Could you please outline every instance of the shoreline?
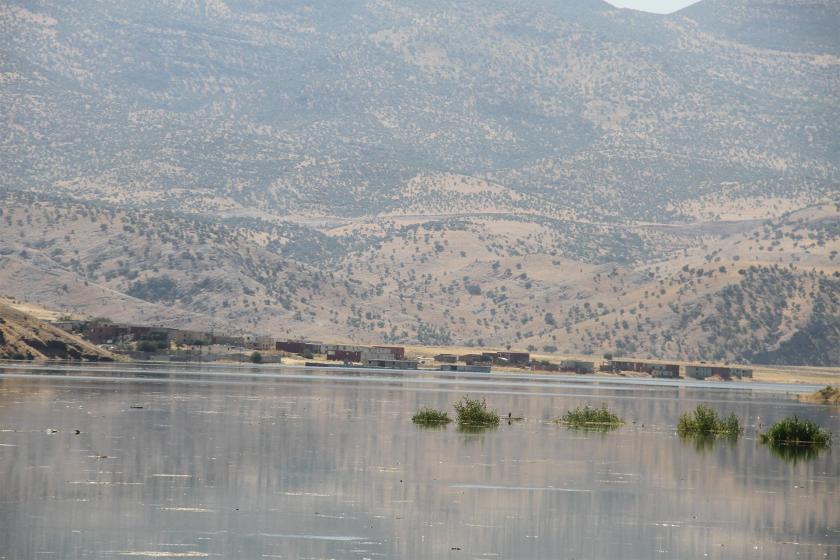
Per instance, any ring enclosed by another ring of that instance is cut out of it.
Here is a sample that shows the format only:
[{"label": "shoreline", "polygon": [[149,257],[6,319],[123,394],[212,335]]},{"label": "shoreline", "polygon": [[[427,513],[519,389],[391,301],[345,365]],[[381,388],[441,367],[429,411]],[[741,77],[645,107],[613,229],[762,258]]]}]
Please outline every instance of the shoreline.
[{"label": "shoreline", "polygon": [[[347,374],[365,374],[368,381],[385,375],[390,380],[408,381],[427,378],[433,375],[479,385],[485,380],[489,384],[522,382],[524,386],[551,382],[581,385],[625,386],[647,386],[653,388],[678,388],[753,391],[791,394],[805,404],[819,404],[803,398],[825,387],[825,383],[788,382],[755,380],[747,381],[722,381],[679,378],[654,378],[642,375],[584,374],[497,370],[490,374],[471,372],[448,372],[435,369],[400,370],[381,368],[333,366],[327,367],[305,366],[294,364],[258,364],[210,362],[131,362],[89,363],[58,361],[44,361],[40,362],[0,360],[0,379],[76,379],[80,381],[113,380],[178,381],[178,378],[122,377],[118,374],[138,373],[163,375],[175,373],[183,380],[202,377],[228,377],[232,379],[314,379],[332,377],[354,381],[363,380]],[[86,372],[92,375],[73,375],[72,370]],[[69,369],[68,375],[56,375],[55,372]],[[173,367],[183,371],[172,372]]]}]

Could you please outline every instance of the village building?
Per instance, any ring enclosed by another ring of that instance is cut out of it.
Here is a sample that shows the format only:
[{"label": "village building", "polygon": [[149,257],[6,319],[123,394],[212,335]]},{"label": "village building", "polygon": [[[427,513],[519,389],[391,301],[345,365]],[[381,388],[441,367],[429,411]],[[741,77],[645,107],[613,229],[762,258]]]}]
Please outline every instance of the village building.
[{"label": "village building", "polygon": [[705,379],[712,376],[712,369],[710,366],[700,365],[686,365],[684,369],[686,377],[696,379]]},{"label": "village building", "polygon": [[533,371],[537,371],[556,372],[560,371],[560,365],[544,360],[539,361],[532,361],[528,363],[529,368]]},{"label": "village building", "polygon": [[439,371],[456,372],[464,372],[487,373],[491,373],[491,366],[483,365],[469,365],[447,364],[439,366]]},{"label": "village building", "polygon": [[314,352],[326,355],[337,352],[361,352],[367,349],[368,347],[360,345],[337,344],[329,343],[320,344],[319,352]]},{"label": "village building", "polygon": [[685,367],[685,371],[686,377],[697,379],[706,379],[715,376],[727,380],[735,377],[739,379],[744,378],[752,378],[754,370],[746,368],[723,366],[716,366],[692,364]]},{"label": "village building", "polygon": [[602,370],[613,372],[623,372],[621,371],[631,372],[646,373],[655,377],[666,378],[680,378],[680,368],[679,364],[658,363],[632,360],[616,359],[608,361],[607,365]]},{"label": "village building", "polygon": [[310,342],[288,340],[284,341],[278,341],[274,344],[277,351],[281,351],[293,354],[304,354],[308,353],[315,354],[321,353],[322,344],[318,342]]},{"label": "village building", "polygon": [[130,326],[108,323],[98,324],[90,325],[84,334],[87,339],[96,344],[115,344],[121,340],[131,336],[131,331]]},{"label": "village building", "polygon": [[395,360],[405,360],[405,348],[397,346],[374,346],[373,349],[384,350],[389,351]]},{"label": "village building", "polygon": [[213,344],[221,345],[225,345],[233,347],[244,347],[244,337],[240,336],[221,335],[213,333],[211,339]]},{"label": "village building", "polygon": [[680,366],[677,364],[667,364],[653,363],[649,365],[649,372],[653,377],[662,378],[673,378],[675,379],[680,377]]},{"label": "village building", "polygon": [[366,367],[381,368],[393,369],[414,370],[418,369],[418,360],[407,360],[385,359],[372,358],[364,359],[363,357],[363,363]]},{"label": "village building", "polygon": [[243,336],[245,348],[257,350],[269,350],[275,347],[275,341],[271,336],[263,335],[253,335],[247,334]]},{"label": "village building", "polygon": [[467,354],[460,357],[460,361],[462,361],[468,365],[479,363],[492,363],[494,357],[481,354]]},{"label": "village building", "polygon": [[510,364],[519,365],[527,365],[530,361],[530,353],[526,352],[511,352],[500,352],[496,353],[497,360],[501,360],[505,361]]},{"label": "village building", "polygon": [[179,346],[204,345],[211,344],[213,339],[211,334],[204,332],[188,330],[176,330],[172,329],[168,334],[169,341]]},{"label": "village building", "polygon": [[362,361],[362,351],[337,349],[326,352],[326,357],[328,361],[339,361],[347,363],[351,363],[353,362],[357,363]]},{"label": "village building", "polygon": [[563,371],[576,372],[574,373],[585,374],[594,373],[595,369],[595,363],[590,361],[574,360],[562,360],[560,367]]},{"label": "village building", "polygon": [[375,360],[400,360],[394,355],[393,351],[387,348],[375,347],[370,348],[365,348],[360,354],[360,361],[365,362]]}]

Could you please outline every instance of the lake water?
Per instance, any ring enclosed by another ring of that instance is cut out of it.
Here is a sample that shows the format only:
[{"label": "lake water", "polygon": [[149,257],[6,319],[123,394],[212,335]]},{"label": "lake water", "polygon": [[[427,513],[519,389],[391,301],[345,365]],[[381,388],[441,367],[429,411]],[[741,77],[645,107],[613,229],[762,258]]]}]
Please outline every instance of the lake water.
[{"label": "lake water", "polygon": [[[840,558],[840,461],[836,449],[796,463],[782,460],[756,441],[756,427],[791,414],[807,417],[840,435],[838,409],[797,403],[780,387],[728,384],[725,390],[701,384],[611,383],[577,378],[497,374],[481,375],[255,368],[116,365],[47,367],[0,364],[0,559],[58,558],[403,559],[809,559]],[[464,394],[483,397],[504,415],[525,416],[525,421],[478,433],[421,429],[410,423],[411,414],[422,405],[446,407]],[[744,418],[747,433],[734,445],[722,440],[706,447],[682,441],[674,434],[678,415],[702,402]],[[610,433],[579,432],[550,422],[570,407],[607,404],[628,422]]]}]

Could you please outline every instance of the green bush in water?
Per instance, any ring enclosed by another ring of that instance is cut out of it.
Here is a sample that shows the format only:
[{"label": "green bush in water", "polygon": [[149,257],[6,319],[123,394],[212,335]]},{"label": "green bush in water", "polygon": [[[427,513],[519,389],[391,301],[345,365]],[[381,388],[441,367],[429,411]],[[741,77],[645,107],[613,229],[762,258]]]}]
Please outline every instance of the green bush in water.
[{"label": "green bush in water", "polygon": [[447,412],[429,407],[423,407],[412,418],[412,423],[429,426],[446,425],[452,421]]},{"label": "green bush in water", "polygon": [[692,412],[682,414],[679,419],[678,424],[677,431],[680,436],[709,436],[736,437],[743,433],[743,428],[739,419],[734,413],[725,418],[719,417],[717,413],[709,407],[704,405],[698,405],[696,409]]},{"label": "green bush in water", "polygon": [[589,407],[588,405],[567,411],[559,420],[559,422],[573,427],[594,428],[612,428],[620,426],[623,422],[618,416],[609,410],[605,405],[600,408]]},{"label": "green bush in water", "polygon": [[485,400],[471,399],[466,395],[462,399],[454,404],[457,417],[457,422],[460,426],[475,427],[489,427],[498,426],[500,419],[498,413],[488,409]]},{"label": "green bush in water", "polygon": [[782,445],[810,445],[820,447],[824,447],[829,445],[831,440],[831,434],[813,422],[799,418],[794,416],[794,417],[781,420],[773,424],[768,431],[760,436],[761,442],[777,446]]}]

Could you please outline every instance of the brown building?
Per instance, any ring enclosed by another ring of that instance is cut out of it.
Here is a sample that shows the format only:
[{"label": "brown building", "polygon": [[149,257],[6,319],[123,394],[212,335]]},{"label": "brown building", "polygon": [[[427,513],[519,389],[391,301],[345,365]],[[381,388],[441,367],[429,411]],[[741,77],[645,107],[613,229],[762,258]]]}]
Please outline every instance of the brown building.
[{"label": "brown building", "polygon": [[405,360],[405,347],[389,346],[375,346],[372,348],[378,349],[387,350],[391,352],[391,354],[395,360]]},{"label": "brown building", "polygon": [[96,344],[114,343],[123,338],[127,337],[131,334],[130,327],[113,324],[98,324],[89,326],[84,335],[87,339]]},{"label": "brown building", "polygon": [[212,343],[212,337],[209,333],[197,331],[185,330],[174,330],[169,333],[169,340],[175,344],[180,346],[207,345]]},{"label": "brown building", "polygon": [[212,344],[224,345],[238,347],[244,347],[244,338],[235,336],[213,334],[212,339]]},{"label": "brown building", "polygon": [[314,343],[299,341],[285,341],[277,341],[275,345],[275,350],[282,351],[294,354],[303,354],[308,352],[314,354],[320,353],[321,347],[321,343]]},{"label": "brown building", "polygon": [[650,364],[650,369],[649,373],[655,377],[664,378],[680,378],[680,366],[677,364]]},{"label": "brown building", "polygon": [[563,360],[561,363],[561,368],[565,371],[574,372],[580,374],[587,374],[594,373],[595,369],[595,362],[578,360]]},{"label": "brown building", "polygon": [[532,361],[529,365],[532,371],[540,371],[555,372],[560,371],[560,365],[546,361]]},{"label": "brown building", "polygon": [[527,365],[530,361],[530,354],[527,352],[497,352],[496,355],[497,359],[505,361],[511,364],[522,365]]},{"label": "brown building", "polygon": [[490,356],[488,356],[481,354],[468,354],[460,356],[460,360],[464,362],[468,365],[479,363],[492,363],[494,359]]},{"label": "brown building", "polygon": [[455,363],[458,361],[458,357],[453,354],[440,354],[435,356],[434,355],[434,360],[438,362],[445,363]]},{"label": "brown building", "polygon": [[357,363],[362,361],[362,351],[338,350],[327,352],[327,360],[333,361],[350,362],[355,362]]}]

